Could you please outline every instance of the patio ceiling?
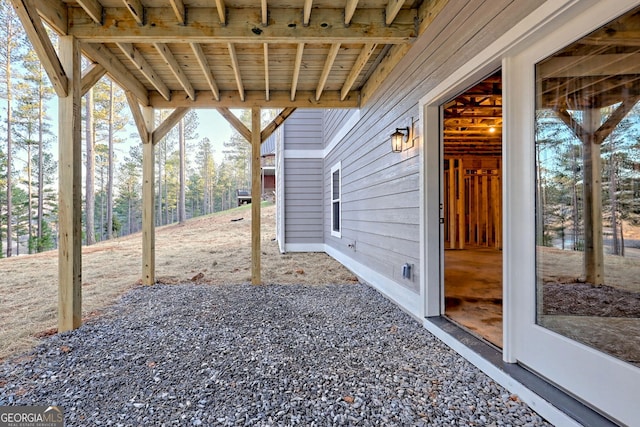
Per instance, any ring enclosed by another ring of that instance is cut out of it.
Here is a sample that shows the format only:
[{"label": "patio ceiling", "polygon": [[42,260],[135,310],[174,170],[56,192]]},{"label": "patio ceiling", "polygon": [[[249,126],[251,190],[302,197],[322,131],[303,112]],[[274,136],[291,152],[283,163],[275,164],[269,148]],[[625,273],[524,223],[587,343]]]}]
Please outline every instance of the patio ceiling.
[{"label": "patio ceiling", "polygon": [[[24,8],[31,17],[38,15],[60,34],[74,36],[80,41],[83,54],[97,65],[93,72],[97,76],[105,71],[144,105],[160,108],[192,107],[217,108],[284,108],[289,107],[346,108],[362,106],[376,90],[408,50],[412,43],[446,4],[446,0],[301,0],[294,5],[284,0],[50,0],[44,1],[12,0],[17,9]],[[57,64],[53,61],[47,72],[55,77]]]}]

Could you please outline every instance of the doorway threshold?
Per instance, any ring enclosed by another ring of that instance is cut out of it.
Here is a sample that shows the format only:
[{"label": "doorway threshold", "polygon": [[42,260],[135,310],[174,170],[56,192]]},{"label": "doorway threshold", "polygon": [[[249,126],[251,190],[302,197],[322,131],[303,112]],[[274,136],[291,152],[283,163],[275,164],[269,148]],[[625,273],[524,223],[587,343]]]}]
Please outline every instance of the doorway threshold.
[{"label": "doorway threshold", "polygon": [[502,352],[495,347],[465,330],[443,316],[425,317],[424,327],[467,360],[509,391],[515,394],[546,420],[557,426],[594,427],[614,427],[618,425],[578,400],[547,381],[516,363],[507,363],[502,360]]}]

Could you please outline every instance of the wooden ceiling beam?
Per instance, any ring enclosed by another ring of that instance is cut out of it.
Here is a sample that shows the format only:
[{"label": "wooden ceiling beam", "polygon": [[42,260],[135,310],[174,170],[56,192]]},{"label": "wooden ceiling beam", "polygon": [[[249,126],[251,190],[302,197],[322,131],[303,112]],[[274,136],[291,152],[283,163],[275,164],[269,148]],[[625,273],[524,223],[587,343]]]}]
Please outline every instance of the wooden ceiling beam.
[{"label": "wooden ceiling beam", "polygon": [[319,100],[321,96],[332,68],[340,48],[340,43],[335,43],[337,44],[332,44],[329,52],[326,59],[324,66],[316,91],[316,100]]},{"label": "wooden ceiling beam", "polygon": [[369,59],[374,52],[377,46],[376,44],[369,43],[365,44],[360,53],[349,73],[341,90],[341,99],[345,99],[363,69],[367,63]]},{"label": "wooden ceiling beam", "polygon": [[81,83],[81,96],[83,96],[103,77],[106,73],[106,69],[100,64],[97,63],[92,65],[89,69],[83,72]]},{"label": "wooden ceiling beam", "polygon": [[129,59],[156,89],[160,93],[168,100],[170,99],[170,90],[148,63],[139,50],[129,43],[117,43],[118,46]]},{"label": "wooden ceiling beam", "polygon": [[225,25],[214,18],[216,11],[212,8],[189,8],[189,22],[185,25],[175,25],[175,17],[167,13],[167,8],[145,8],[147,24],[142,26],[132,19],[124,8],[105,8],[104,25],[98,26],[80,8],[69,8],[69,34],[94,43],[186,43],[190,42],[211,43],[290,43],[294,40],[301,43],[360,43],[364,40],[371,43],[386,44],[409,44],[417,35],[414,21],[417,15],[416,10],[404,9],[400,11],[392,26],[385,26],[384,9],[356,9],[349,26],[344,26],[344,9],[314,9],[314,19],[305,28],[300,11],[293,9],[269,9],[269,26],[263,26],[261,8],[228,9],[228,21]]},{"label": "wooden ceiling beam", "polygon": [[91,44],[81,43],[81,49],[85,55],[105,68],[108,74],[125,90],[129,90],[134,94],[141,104],[145,106],[149,104],[149,95],[147,90],[143,84],[133,75],[128,71],[124,64],[105,46],[101,44]]},{"label": "wooden ceiling beam", "polygon": [[63,97],[68,97],[68,78],[63,68],[60,60],[47,33],[35,6],[33,0],[11,0],[15,10],[30,41],[58,96]]},{"label": "wooden ceiling beam", "polygon": [[77,2],[93,20],[96,23],[102,25],[103,19],[103,8],[98,0],[76,0]]},{"label": "wooden ceiling beam", "polygon": [[263,46],[264,55],[264,59],[265,79],[264,77],[265,85],[265,98],[268,102],[269,98],[270,84],[269,78],[270,76],[269,69],[269,50],[268,43],[264,43]]},{"label": "wooden ceiling beam", "polygon": [[293,75],[290,94],[290,100],[293,101],[295,100],[300,70],[304,49],[304,43],[299,43],[297,46],[296,56],[293,71]]},{"label": "wooden ceiling beam", "polygon": [[225,26],[226,26],[227,21],[226,20],[226,6],[224,2],[224,0],[215,0],[217,13],[219,18],[220,25]]},{"label": "wooden ceiling beam", "polygon": [[190,43],[190,46],[202,71],[213,94],[215,99],[219,101],[220,98],[219,89],[213,75],[207,59],[200,45],[196,43]]},{"label": "wooden ceiling beam", "polygon": [[192,100],[195,100],[195,92],[193,87],[191,83],[186,75],[169,49],[168,45],[161,43],[155,43],[154,46],[158,52],[162,57],[165,60],[166,64],[171,71],[179,82],[185,91]]},{"label": "wooden ceiling beam", "polygon": [[185,25],[186,23],[186,11],[185,6],[183,0],[170,0],[170,3],[178,21],[181,25]]},{"label": "wooden ceiling beam", "polygon": [[345,26],[349,26],[350,24],[358,4],[358,0],[347,0],[346,3],[344,13],[344,24]]},{"label": "wooden ceiling beam", "polygon": [[166,109],[181,106],[195,108],[217,108],[221,107],[232,108],[250,108],[256,106],[271,109],[291,107],[306,108],[358,108],[360,93],[352,90],[345,100],[340,100],[340,91],[324,91],[322,97],[318,102],[315,98],[315,91],[297,91],[295,100],[291,102],[289,90],[276,91],[271,90],[269,100],[265,100],[265,92],[261,90],[245,91],[245,99],[241,100],[237,91],[233,90],[220,91],[220,100],[216,100],[208,89],[207,91],[196,91],[196,100],[192,101],[183,91],[172,92],[170,102],[156,91],[150,91],[150,105],[158,109]]},{"label": "wooden ceiling beam", "polygon": [[186,114],[190,109],[185,107],[177,107],[165,120],[165,121],[158,126],[152,133],[151,139],[153,145],[155,145],[166,136],[166,135]]},{"label": "wooden ceiling beam", "polygon": [[307,27],[308,25],[309,27],[311,11],[313,2],[313,0],[304,0],[303,11],[303,26]]},{"label": "wooden ceiling beam", "polygon": [[385,25],[391,25],[402,8],[404,4],[404,0],[390,0],[386,7],[385,12]]},{"label": "wooden ceiling beam", "polygon": [[251,136],[251,132],[242,122],[239,118],[232,113],[229,109],[224,107],[217,108],[217,110],[223,117],[236,131],[248,141],[252,140]]},{"label": "wooden ceiling beam", "polygon": [[144,20],[145,10],[140,0],[123,0],[123,3],[130,14],[138,25],[144,25]]},{"label": "wooden ceiling beam", "polygon": [[245,91],[241,76],[235,45],[232,43],[228,43],[228,48],[237,86],[240,99],[244,102],[245,96]]}]

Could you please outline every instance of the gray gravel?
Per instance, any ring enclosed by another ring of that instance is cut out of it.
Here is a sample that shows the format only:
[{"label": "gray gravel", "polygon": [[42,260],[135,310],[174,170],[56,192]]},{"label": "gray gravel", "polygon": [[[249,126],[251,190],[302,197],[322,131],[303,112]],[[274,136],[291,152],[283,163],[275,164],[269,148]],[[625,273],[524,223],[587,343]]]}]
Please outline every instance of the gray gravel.
[{"label": "gray gravel", "polygon": [[102,315],[75,331],[46,338],[33,352],[0,365],[0,405],[58,405],[64,407],[67,426],[105,425],[122,426],[136,425],[249,426],[276,425],[331,426],[339,425],[370,426],[531,426],[548,425],[536,413],[427,332],[415,321],[366,285],[301,286],[273,285],[256,287],[249,285],[207,286],[191,285],[138,287]]}]

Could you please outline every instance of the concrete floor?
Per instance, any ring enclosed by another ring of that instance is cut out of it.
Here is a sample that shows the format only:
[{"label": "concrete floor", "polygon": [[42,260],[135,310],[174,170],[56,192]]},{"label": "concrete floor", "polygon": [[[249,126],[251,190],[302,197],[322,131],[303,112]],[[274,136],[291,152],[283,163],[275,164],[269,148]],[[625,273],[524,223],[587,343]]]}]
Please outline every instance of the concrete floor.
[{"label": "concrete floor", "polygon": [[482,248],[470,248],[462,250],[445,250],[445,300],[446,304],[445,315],[455,322],[502,349],[502,251],[494,249]]}]

